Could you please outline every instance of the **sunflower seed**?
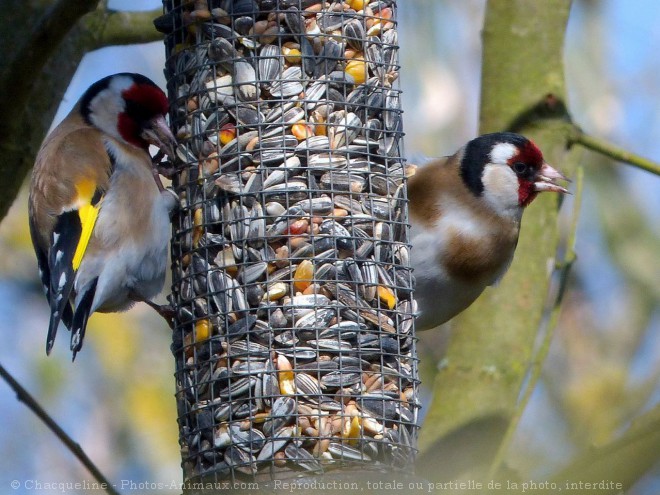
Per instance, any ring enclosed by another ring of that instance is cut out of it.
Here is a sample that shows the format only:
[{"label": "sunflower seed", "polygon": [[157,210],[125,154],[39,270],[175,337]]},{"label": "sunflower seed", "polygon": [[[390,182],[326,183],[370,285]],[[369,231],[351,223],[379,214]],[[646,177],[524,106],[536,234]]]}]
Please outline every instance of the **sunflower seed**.
[{"label": "sunflower seed", "polygon": [[[402,128],[396,23],[391,19],[397,5],[391,0],[373,0],[357,11],[346,3],[315,0],[218,0],[207,7],[204,2],[186,2],[166,14],[172,19],[167,41],[169,86],[174,95],[172,118],[178,140],[175,162],[181,210],[175,217],[173,302],[179,323],[171,346],[176,358],[177,396],[184,460],[192,476],[214,475],[216,479],[254,477],[261,471],[299,469],[319,473],[336,460],[405,467],[412,462],[418,405],[413,319],[416,308],[407,242],[405,181],[414,171],[399,157]],[[209,334],[206,339],[200,322],[208,322]]]}]

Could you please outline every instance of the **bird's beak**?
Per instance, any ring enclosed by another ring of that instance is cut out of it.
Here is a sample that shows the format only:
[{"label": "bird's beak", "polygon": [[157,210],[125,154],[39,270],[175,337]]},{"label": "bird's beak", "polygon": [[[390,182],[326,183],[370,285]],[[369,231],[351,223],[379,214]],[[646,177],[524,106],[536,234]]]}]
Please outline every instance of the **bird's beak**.
[{"label": "bird's beak", "polygon": [[150,144],[156,146],[173,160],[175,158],[174,147],[176,144],[176,139],[170,130],[164,116],[159,115],[148,122],[142,133],[142,138]]},{"label": "bird's beak", "polygon": [[556,180],[560,180],[569,181],[569,179],[545,162],[544,162],[540,170],[536,176],[536,179],[534,183],[534,190],[537,192],[551,191],[555,192],[568,193],[569,191],[565,188],[555,183]]}]

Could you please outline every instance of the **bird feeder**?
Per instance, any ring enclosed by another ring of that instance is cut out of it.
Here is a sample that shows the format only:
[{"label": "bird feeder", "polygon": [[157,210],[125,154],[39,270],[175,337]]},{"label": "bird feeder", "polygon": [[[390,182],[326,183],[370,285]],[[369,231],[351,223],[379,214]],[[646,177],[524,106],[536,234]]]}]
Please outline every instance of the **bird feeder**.
[{"label": "bird feeder", "polygon": [[401,154],[402,128],[395,1],[286,0],[164,1],[166,13],[156,24],[166,33],[168,87],[172,104],[171,121],[178,140],[174,187],[181,201],[173,232],[173,303],[177,312],[172,348],[176,363],[176,393],[184,482],[258,480],[324,475],[335,470],[409,472],[414,458],[419,404],[412,273],[409,266],[406,183],[408,169]]}]

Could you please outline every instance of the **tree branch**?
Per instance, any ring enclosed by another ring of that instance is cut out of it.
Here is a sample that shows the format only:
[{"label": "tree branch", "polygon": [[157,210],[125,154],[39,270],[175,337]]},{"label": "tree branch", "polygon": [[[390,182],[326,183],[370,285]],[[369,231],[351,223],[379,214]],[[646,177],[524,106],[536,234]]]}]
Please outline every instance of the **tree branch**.
[{"label": "tree branch", "polygon": [[579,144],[586,148],[611,158],[617,161],[628,164],[657,175],[660,175],[660,164],[618,147],[602,139],[590,136],[577,127],[575,127],[569,138],[571,144]]},{"label": "tree branch", "polygon": [[14,52],[14,56],[4,72],[5,76],[0,81],[0,89],[3,95],[11,94],[11,98],[0,99],[0,115],[13,117],[0,119],[0,134],[6,134],[14,121],[15,113],[10,111],[5,107],[18,108],[23,108],[35,84],[34,72],[44,66],[62,40],[79,19],[96,7],[98,0],[59,0],[44,12],[23,44]]},{"label": "tree branch", "polygon": [[622,489],[610,486],[599,489],[587,490],[592,495],[616,494],[626,492],[650,469],[660,460],[660,404],[641,417],[640,416],[620,438],[608,444],[591,450],[573,462],[569,466],[552,477],[552,481],[563,487],[567,483],[591,482],[605,480],[623,484]]},{"label": "tree branch", "polygon": [[[145,43],[162,40],[163,35],[156,30],[153,23],[154,19],[162,14],[162,9],[155,9],[150,11],[136,12],[124,12],[112,10],[107,11],[104,19],[105,23],[103,29],[95,39],[94,44],[91,48],[96,49],[108,46],[135,44]],[[80,21],[88,29],[92,29],[98,23],[97,19],[90,18],[87,16]]]},{"label": "tree branch", "polygon": [[79,444],[72,440],[66,433],[41,406],[16,380],[1,364],[0,367],[0,375],[9,385],[16,394],[17,399],[25,404],[59,439],[88,470],[94,478],[107,493],[111,495],[119,495],[112,484],[110,483],[82,449]]}]

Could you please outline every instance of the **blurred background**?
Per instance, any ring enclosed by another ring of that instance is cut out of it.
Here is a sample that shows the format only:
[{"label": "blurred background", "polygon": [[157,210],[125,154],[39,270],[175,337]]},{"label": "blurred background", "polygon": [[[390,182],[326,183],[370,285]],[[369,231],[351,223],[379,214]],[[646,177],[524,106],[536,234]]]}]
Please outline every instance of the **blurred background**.
[{"label": "blurred background", "polygon": [[[563,467],[574,454],[616,438],[637,416],[660,402],[660,178],[587,152],[583,154],[585,181],[576,245],[577,256],[548,360],[515,439],[509,466],[539,480]],[[169,329],[145,304],[119,315],[96,315],[90,320],[84,349],[72,365],[66,335],[61,334],[49,359],[45,355],[45,335],[48,323],[48,309],[39,284],[27,226],[27,195],[25,189],[0,227],[0,361],[28,389],[122,491],[122,479],[144,484],[139,493],[176,493],[164,487],[181,481]],[[660,29],[660,3],[655,1],[575,0],[570,18],[565,55],[570,110],[576,122],[591,133],[660,163]],[[419,157],[449,155],[477,133],[480,75],[480,33],[486,0],[409,0],[399,3],[399,31],[406,155],[419,162]],[[18,401],[3,381],[0,385],[0,456],[0,490],[7,492],[10,481],[35,479],[44,482],[66,482],[92,479],[54,436]],[[64,117],[83,91],[98,78],[120,71],[142,72],[163,86],[164,49],[159,42],[146,45],[98,50],[85,57],[59,109],[55,124]],[[660,465],[637,484],[629,493],[647,495],[660,493]],[[130,10],[159,8],[158,0],[111,0],[112,8]],[[442,349],[429,349],[419,356],[426,364],[436,362]]]}]

